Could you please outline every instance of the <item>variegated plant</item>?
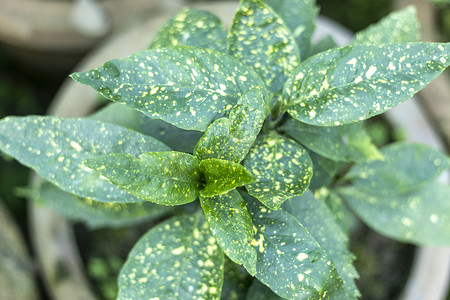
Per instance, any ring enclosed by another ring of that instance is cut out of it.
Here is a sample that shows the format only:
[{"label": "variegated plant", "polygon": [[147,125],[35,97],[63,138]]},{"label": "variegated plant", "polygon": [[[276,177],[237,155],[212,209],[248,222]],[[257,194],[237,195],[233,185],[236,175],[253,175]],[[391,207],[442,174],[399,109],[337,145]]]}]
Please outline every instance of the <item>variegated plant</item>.
[{"label": "variegated plant", "polygon": [[[352,264],[353,258],[347,247],[349,230],[344,216],[353,213],[375,230],[400,241],[429,246],[450,245],[450,188],[437,182],[435,178],[450,166],[450,158],[437,150],[417,144],[396,143],[377,150],[361,122],[402,103],[424,87],[450,65],[450,44],[417,42],[419,30],[413,7],[396,12],[358,34],[351,45],[341,48],[327,42],[312,45],[311,39],[318,10],[313,0],[242,0],[228,33],[217,17],[208,12],[186,8],[163,26],[148,49],[121,59],[112,60],[93,70],[72,74],[73,79],[95,89],[105,98],[115,102],[87,119],[63,119],[49,116],[9,117],[0,120],[0,149],[30,167],[47,180],[40,188],[38,197],[69,217],[84,221],[92,227],[125,225],[151,219],[164,220],[149,230],[133,248],[119,276],[119,299],[352,299],[360,297],[354,281],[358,275]],[[184,204],[187,209],[175,207]]]}]

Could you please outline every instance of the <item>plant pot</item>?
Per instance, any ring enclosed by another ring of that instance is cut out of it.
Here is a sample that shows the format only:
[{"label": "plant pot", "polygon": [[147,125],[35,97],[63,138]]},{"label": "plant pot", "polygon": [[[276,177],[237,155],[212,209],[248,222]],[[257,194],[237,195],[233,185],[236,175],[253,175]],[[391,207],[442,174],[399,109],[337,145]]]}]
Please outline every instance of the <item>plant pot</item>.
[{"label": "plant pot", "polygon": [[[79,256],[75,250],[76,249],[70,224],[46,208],[30,202],[31,213],[32,235],[35,239],[34,244],[42,265],[47,284],[52,294],[55,299],[67,299],[72,295],[71,299],[94,299],[84,278]],[[439,249],[421,248],[415,261],[409,283],[405,289],[403,299],[426,299],[435,300],[444,299],[447,289],[450,265],[450,250],[446,248]],[[88,57],[76,67],[74,71],[87,70],[102,64],[107,60],[128,55],[133,52],[147,48],[151,37],[170,16],[173,12],[166,12],[153,19],[134,28],[125,33],[112,38],[106,41]],[[65,117],[79,117],[87,114],[95,107],[97,94],[94,90],[76,83],[69,79],[62,86],[49,110],[49,114]],[[316,39],[325,34],[330,34],[335,38],[339,45],[344,45],[350,40],[352,35],[344,28],[324,18],[320,18],[316,35]],[[211,3],[196,3],[196,8],[203,8],[213,12],[223,20],[225,25],[229,25],[238,3],[234,2],[215,2]],[[391,112],[388,116],[395,125],[401,126],[408,125],[407,123],[399,123],[403,118],[397,115],[399,112],[404,113],[411,106],[417,111],[416,101],[410,101]],[[52,280],[61,264],[68,273],[65,279],[65,287],[55,286]],[[77,296],[66,293],[72,289],[85,291]],[[413,132],[417,133],[416,128],[409,129],[404,128],[408,133]],[[420,128],[430,130],[430,126],[423,124]],[[417,117],[424,118],[419,109]],[[436,258],[440,258],[438,263],[432,263]],[[427,138],[434,136],[430,133],[426,133]],[[410,140],[419,141],[415,136]],[[439,267],[439,271],[433,272],[434,269]],[[438,143],[438,139],[434,139],[434,143]],[[406,119],[411,119],[410,114]],[[49,255],[51,249],[53,253]]]},{"label": "plant pot", "polygon": [[89,50],[96,45],[102,38],[118,32],[142,19],[148,19],[159,14],[171,6],[178,6],[181,1],[135,0],[75,0],[71,1],[53,0],[42,1],[38,0],[0,0],[0,46],[19,62],[31,69],[55,73],[66,72]]}]

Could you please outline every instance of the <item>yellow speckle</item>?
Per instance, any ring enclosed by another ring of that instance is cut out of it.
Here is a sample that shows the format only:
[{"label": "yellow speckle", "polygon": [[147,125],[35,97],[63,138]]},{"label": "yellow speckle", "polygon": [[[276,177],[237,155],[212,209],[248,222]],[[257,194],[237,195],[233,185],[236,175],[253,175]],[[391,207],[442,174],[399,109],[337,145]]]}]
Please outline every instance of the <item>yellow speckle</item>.
[{"label": "yellow speckle", "polygon": [[430,223],[431,221],[434,225],[435,224],[439,221],[439,216],[435,214],[432,214],[429,219],[430,219]]},{"label": "yellow speckle", "polygon": [[367,79],[371,79],[370,78],[377,70],[378,69],[374,66],[370,66],[368,70],[365,75]]},{"label": "yellow speckle", "polygon": [[305,253],[299,253],[296,258],[298,259],[296,260],[302,261],[308,258],[308,255]]},{"label": "yellow speckle", "polygon": [[179,255],[185,251],[185,247],[183,246],[180,247],[172,250],[171,253],[175,255]]},{"label": "yellow speckle", "polygon": [[80,152],[82,149],[82,148],[77,142],[73,141],[71,141],[70,144],[70,146],[76,150],[76,151]]}]

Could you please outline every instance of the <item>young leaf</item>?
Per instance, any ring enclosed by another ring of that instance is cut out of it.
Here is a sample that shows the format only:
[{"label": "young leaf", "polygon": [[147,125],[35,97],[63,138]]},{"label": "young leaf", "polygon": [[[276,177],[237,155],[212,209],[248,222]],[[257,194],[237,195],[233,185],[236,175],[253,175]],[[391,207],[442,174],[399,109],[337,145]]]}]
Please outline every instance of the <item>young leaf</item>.
[{"label": "young leaf", "polygon": [[256,251],[250,244],[254,236],[252,220],[246,208],[244,201],[237,190],[232,190],[226,194],[218,196],[208,197],[200,197],[200,202],[212,232],[220,246],[228,257],[237,264],[243,265],[248,272],[253,276],[256,272],[256,260],[257,256]]},{"label": "young leaf", "polygon": [[160,141],[169,146],[172,150],[181,152],[192,153],[197,142],[203,134],[201,132],[189,130],[184,130],[158,119],[151,119],[140,112],[119,103],[112,103],[91,116],[91,118],[99,121],[113,123],[155,138]]},{"label": "young leaf", "polygon": [[331,259],[306,229],[300,224],[296,218],[282,209],[276,210],[270,210],[249,195],[242,193],[256,229],[256,235],[252,242],[258,252],[256,278],[268,286],[281,297],[292,299],[322,299],[325,295],[331,299],[341,299],[345,294],[342,281],[332,263]]},{"label": "young leaf", "polygon": [[450,246],[450,210],[449,201],[450,187],[436,182],[432,182],[425,186],[410,192],[405,192],[387,197],[374,192],[370,192],[359,189],[359,187],[351,187],[341,188],[337,191],[345,199],[347,203],[357,216],[361,218],[366,224],[376,231],[391,238],[404,242],[425,246]]},{"label": "young leaf", "polygon": [[91,229],[110,227],[118,227],[132,225],[145,221],[159,218],[169,213],[174,211],[171,207],[158,205],[147,202],[129,203],[106,203],[97,201],[87,198],[82,198],[70,193],[64,191],[49,183],[45,183],[40,186],[36,200],[41,201],[62,215],[72,220],[84,222]]},{"label": "young leaf", "polygon": [[126,153],[116,153],[86,161],[84,166],[97,171],[121,189],[144,200],[163,205],[178,205],[188,203],[194,201],[198,197],[201,186],[201,176],[199,170],[199,163],[196,157],[184,152],[150,152],[140,155],[138,160],[133,155]]},{"label": "young leaf", "polygon": [[283,205],[283,209],[293,215],[307,230],[328,254],[332,260],[336,269],[343,281],[345,289],[349,299],[356,299],[360,294],[355,284],[354,279],[358,277],[358,273],[352,264],[354,257],[347,248],[348,238],[341,230],[338,224],[335,223],[333,215],[328,208],[325,203],[320,200],[316,199],[310,191],[306,191],[302,196],[288,199]]},{"label": "young leaf", "polygon": [[294,139],[313,151],[325,157],[335,161],[356,162],[362,162],[377,159],[381,159],[382,157],[375,145],[373,145],[369,136],[364,129],[361,122],[338,126],[333,126],[329,127],[309,125],[291,118],[280,128]]},{"label": "young leaf", "polygon": [[400,43],[398,44],[372,45],[357,45],[334,49],[316,55],[303,62],[285,84],[283,97],[288,113],[297,120],[313,125],[332,126],[356,122],[380,114],[393,107],[405,101],[436,77],[450,64],[450,43],[441,44],[437,43]]},{"label": "young leaf", "polygon": [[314,0],[264,0],[264,2],[271,6],[282,18],[284,22],[293,34],[301,53],[301,60],[305,59],[309,52],[311,44],[311,40],[315,27],[315,20],[319,10],[316,6]]},{"label": "young leaf", "polygon": [[209,12],[205,11],[188,8],[186,8],[163,25],[155,37],[149,48],[152,49],[180,46],[192,46],[211,49],[223,52],[226,52],[227,48],[227,33],[219,18]]},{"label": "young leaf", "polygon": [[[151,118],[160,119],[183,129],[205,131],[208,125],[214,120],[222,116],[236,104],[244,93],[256,87],[264,88],[264,84],[258,75],[248,67],[227,54],[211,50],[191,47],[178,47],[172,48],[149,50],[138,52],[126,58],[111,60],[100,67],[86,72],[72,73],[72,78],[79,82],[90,86],[98,91],[107,99],[121,103],[142,112]],[[263,90],[265,100],[267,91]]]},{"label": "young leaf", "polygon": [[280,94],[284,84],[288,77],[299,64],[300,60],[300,53],[293,36],[289,29],[285,25],[280,17],[274,12],[272,8],[260,0],[242,0],[238,10],[235,15],[230,31],[229,43],[230,43],[229,53],[253,68],[263,79],[271,92],[275,94]]},{"label": "young leaf", "polygon": [[244,166],[253,174],[257,181],[246,185],[249,194],[255,197],[271,209],[278,209],[285,200],[296,195],[300,195],[308,188],[312,175],[312,163],[305,149],[294,141],[277,134],[274,131],[269,134],[259,137],[244,162]]},{"label": "young leaf", "polygon": [[238,163],[242,161],[245,157],[256,138],[262,126],[266,115],[264,99],[260,89],[254,89],[244,95],[235,107],[230,111],[229,118],[220,118],[213,122],[199,141],[195,148],[195,154],[199,159],[216,158],[224,160],[229,160]]},{"label": "young leaf", "polygon": [[205,159],[200,162],[199,167],[200,172],[203,174],[205,182],[205,187],[200,191],[200,195],[204,197],[211,197],[217,195],[223,195],[237,187],[255,181],[254,177],[242,165],[228,161],[217,159]]},{"label": "young leaf", "polygon": [[32,116],[28,117],[8,117],[0,120],[0,149],[23,164],[33,169],[40,175],[64,190],[82,197],[105,202],[139,202],[139,199],[119,189],[96,173],[86,168],[83,164],[84,160],[103,156],[110,153],[126,152],[135,155],[150,151],[165,151],[170,150],[166,145],[152,138],[116,125],[109,124],[87,119],[63,119],[56,117],[49,117]]},{"label": "young leaf", "polygon": [[361,31],[356,34],[355,38],[352,42],[353,45],[362,44],[385,44],[390,43],[413,42],[420,41],[420,25],[417,19],[415,6],[409,6],[401,10],[393,12],[378,22]]},{"label": "young leaf", "polygon": [[372,192],[372,194],[378,194],[388,196],[395,194],[406,192],[416,189],[432,181],[439,176],[442,172],[450,167],[450,159],[443,153],[427,145],[402,143],[394,143],[383,148],[381,152],[384,158],[383,160],[368,162],[354,165],[350,171],[346,174],[346,178],[351,180],[355,186],[362,190]]},{"label": "young leaf", "polygon": [[219,299],[223,281],[223,274],[224,256],[222,251],[217,245],[209,230],[208,224],[203,219],[200,213],[190,216],[180,216],[174,217],[154,227],[143,236],[133,248],[119,275],[119,294],[118,299],[125,300],[145,299],[153,297],[160,299]]}]

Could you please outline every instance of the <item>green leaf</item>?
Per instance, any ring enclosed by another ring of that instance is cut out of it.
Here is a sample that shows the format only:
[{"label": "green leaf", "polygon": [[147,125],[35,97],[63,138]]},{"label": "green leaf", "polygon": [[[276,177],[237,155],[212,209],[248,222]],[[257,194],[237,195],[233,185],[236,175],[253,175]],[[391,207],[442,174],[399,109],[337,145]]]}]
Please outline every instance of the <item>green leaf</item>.
[{"label": "green leaf", "polygon": [[358,277],[358,273],[352,264],[354,257],[352,253],[347,249],[348,239],[334,219],[333,215],[325,203],[320,200],[316,199],[310,191],[306,191],[302,196],[289,199],[283,204],[283,209],[293,215],[301,223],[320,245],[322,249],[326,251],[332,260],[336,269],[343,281],[345,289],[349,299],[356,299],[360,294],[355,284],[354,279]]},{"label": "green leaf", "polygon": [[127,153],[116,153],[86,161],[85,166],[97,171],[121,189],[144,200],[163,205],[178,205],[188,203],[194,201],[199,195],[199,191],[201,188],[201,176],[199,170],[199,162],[196,157],[185,153],[167,151],[169,152],[151,152],[145,153],[136,158],[132,155]]},{"label": "green leaf", "polygon": [[374,192],[370,192],[359,189],[359,187],[351,187],[341,188],[337,191],[346,201],[355,214],[374,230],[393,239],[422,246],[450,246],[450,208],[449,201],[450,187],[436,182],[432,182],[425,186],[410,192],[394,195],[387,197]]},{"label": "green leaf", "polygon": [[300,122],[294,119],[290,118],[281,128],[291,137],[306,147],[319,154],[327,158],[335,161],[354,162],[362,162],[370,160],[381,159],[382,157],[378,150],[363,127],[362,122],[338,126],[332,126],[328,127],[311,125]]},{"label": "green leaf", "polygon": [[91,116],[92,119],[115,124],[137,131],[155,138],[168,146],[175,151],[190,153],[192,153],[197,142],[203,134],[201,132],[189,130],[184,130],[158,119],[151,119],[140,112],[126,106],[120,103],[112,103]]},{"label": "green leaf", "polygon": [[257,255],[256,251],[250,244],[254,236],[252,220],[246,208],[244,201],[237,190],[232,190],[226,194],[212,197],[200,197],[200,202],[212,232],[218,243],[228,257],[237,264],[243,265],[248,272],[253,276],[256,272],[256,261]]},{"label": "green leaf", "polygon": [[402,43],[398,44],[372,45],[358,45],[330,50],[316,55],[303,62],[286,82],[283,99],[288,112],[291,116],[300,121],[313,125],[332,126],[355,122],[380,114],[393,107],[405,101],[436,77],[450,64],[450,43],[441,44],[437,43]]},{"label": "green leaf", "polygon": [[260,89],[254,89],[244,95],[235,107],[231,110],[228,118],[222,118],[218,119],[211,124],[196,146],[194,154],[200,159],[217,158],[224,160],[229,160],[238,163],[242,161],[245,157],[261,129],[263,123],[266,116],[264,99]]},{"label": "green leaf", "polygon": [[160,48],[180,46],[192,46],[211,49],[223,52],[226,52],[227,48],[227,33],[219,18],[209,12],[205,11],[188,8],[186,8],[176,15],[160,28],[149,48]]},{"label": "green leaf", "polygon": [[413,42],[420,41],[420,25],[417,19],[415,6],[409,6],[401,10],[393,12],[376,23],[361,31],[356,34],[355,38],[352,42],[353,45],[360,44],[385,44],[390,43]]},{"label": "green leaf", "polygon": [[334,177],[339,170],[343,165],[344,163],[331,160],[313,152],[309,150],[308,153],[311,159],[313,166],[313,175],[310,184],[309,188],[315,190],[323,186],[325,186],[331,183]]},{"label": "green leaf", "polygon": [[250,196],[244,193],[243,196],[256,228],[256,235],[252,242],[258,252],[256,277],[280,296],[289,299],[322,299],[325,295],[331,299],[343,299],[344,295],[343,284],[332,263],[331,259],[306,229],[300,224],[296,218],[282,209],[270,210]]},{"label": "green leaf", "polygon": [[[141,112],[154,119],[160,119],[183,129],[205,131],[208,125],[214,120],[222,116],[232,108],[237,103],[244,93],[256,87],[264,88],[264,84],[258,75],[248,67],[227,54],[211,50],[191,47],[178,47],[143,51],[135,53],[128,57],[109,61],[100,67],[86,72],[72,73],[72,78],[81,83],[91,86],[106,98],[110,100],[122,103]],[[266,99],[266,90],[263,91]]]},{"label": "green leaf", "polygon": [[247,292],[248,288],[251,284],[253,279],[241,266],[239,266],[230,260],[226,258],[225,260],[224,275],[224,281],[222,289],[221,300],[246,300]]},{"label": "green leaf", "polygon": [[262,283],[258,280],[254,279],[249,289],[246,300],[279,300],[286,299],[281,297],[276,294],[267,286]]},{"label": "green leaf", "polygon": [[335,221],[340,227],[343,232],[349,237],[353,228],[354,228],[358,221],[354,214],[350,210],[340,196],[332,190],[330,190],[323,188],[315,192],[316,197],[324,202],[332,213]]},{"label": "green leaf", "polygon": [[251,173],[245,169],[242,165],[228,161],[217,159],[205,159],[200,162],[199,167],[200,172],[203,174],[205,182],[205,187],[200,191],[200,195],[204,197],[211,197],[217,195],[223,195],[235,188],[254,181],[255,180]]},{"label": "green leaf", "polygon": [[223,274],[224,256],[222,251],[217,245],[209,230],[208,224],[204,221],[200,213],[190,216],[180,216],[174,217],[154,227],[141,238],[131,251],[119,275],[119,300],[126,300],[147,299],[152,296],[161,299],[219,299],[223,281]]},{"label": "green leaf", "polygon": [[350,180],[360,189],[382,195],[390,196],[396,194],[407,192],[418,188],[432,181],[439,176],[442,172],[450,167],[450,159],[443,153],[427,145],[402,143],[403,142],[390,144],[381,150],[384,160],[374,161],[354,165],[345,178]]},{"label": "green leaf", "polygon": [[126,152],[135,155],[150,151],[165,151],[170,150],[166,145],[152,138],[119,126],[86,119],[63,119],[56,117],[49,117],[31,116],[29,117],[8,117],[0,120],[0,149],[23,164],[33,169],[40,175],[64,190],[82,197],[105,202],[136,202],[140,200],[122,191],[96,173],[82,165],[85,160],[103,156],[110,153]]},{"label": "green leaf", "polygon": [[319,10],[316,6],[314,0],[264,0],[264,2],[271,6],[282,18],[284,22],[293,34],[301,53],[301,60],[305,59],[309,52],[311,44],[311,39],[315,28],[316,18]]},{"label": "green leaf", "polygon": [[97,201],[87,198],[82,198],[62,190],[50,183],[43,183],[38,191],[39,193],[35,200],[41,201],[62,215],[72,220],[82,222],[92,229],[108,227],[119,227],[137,224],[141,222],[159,218],[174,210],[166,206],[161,206],[147,202],[129,203],[106,203]]},{"label": "green leaf", "polygon": [[305,149],[294,141],[277,134],[274,131],[269,134],[259,137],[244,162],[244,166],[253,174],[257,181],[246,185],[249,194],[257,198],[267,206],[272,209],[278,209],[285,200],[296,195],[300,195],[308,188],[312,175],[312,163]]},{"label": "green leaf", "polygon": [[230,43],[229,53],[253,68],[263,79],[271,92],[275,94],[280,94],[284,84],[288,77],[299,64],[300,60],[299,51],[293,36],[280,17],[274,12],[272,8],[260,0],[242,0],[238,10],[235,15],[230,31],[229,43]]}]

